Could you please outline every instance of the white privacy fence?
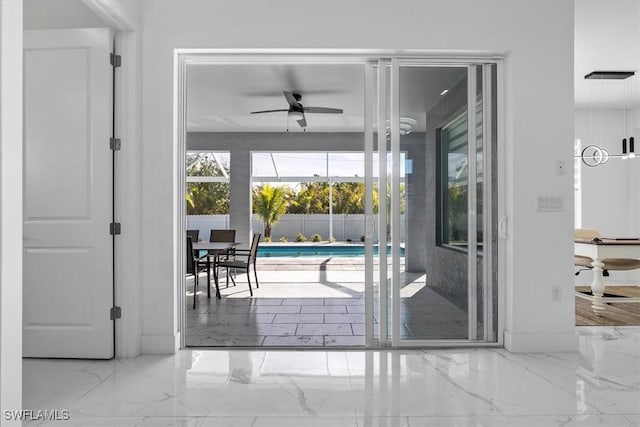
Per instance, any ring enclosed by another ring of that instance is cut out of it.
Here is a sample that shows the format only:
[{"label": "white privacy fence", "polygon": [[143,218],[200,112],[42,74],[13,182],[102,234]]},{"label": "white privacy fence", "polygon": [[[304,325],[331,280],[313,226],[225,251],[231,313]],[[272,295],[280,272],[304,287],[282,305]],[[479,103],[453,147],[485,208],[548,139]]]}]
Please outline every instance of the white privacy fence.
[{"label": "white privacy fence", "polygon": [[[329,214],[287,214],[282,216],[280,220],[272,229],[272,241],[277,242],[282,236],[289,241],[295,241],[297,234],[301,233],[310,241],[312,235],[319,234],[323,240],[329,240]],[[344,241],[348,240],[359,241],[364,234],[365,226],[364,214],[336,214],[332,215],[333,237],[337,240]],[[224,229],[229,228],[229,215],[188,215],[187,220],[187,229],[200,229],[200,238],[207,240],[211,229]],[[252,230],[256,232],[263,232],[263,222],[254,215],[252,219]],[[405,241],[405,216],[401,214],[400,240]],[[373,239],[378,240],[377,229]]]}]

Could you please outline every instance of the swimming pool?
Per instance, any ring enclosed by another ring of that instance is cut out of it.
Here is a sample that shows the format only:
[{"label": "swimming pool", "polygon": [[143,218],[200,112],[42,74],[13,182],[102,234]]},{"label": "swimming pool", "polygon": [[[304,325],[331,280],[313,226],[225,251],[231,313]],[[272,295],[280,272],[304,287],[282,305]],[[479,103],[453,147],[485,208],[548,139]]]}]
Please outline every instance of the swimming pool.
[{"label": "swimming pool", "polygon": [[[356,245],[259,245],[258,257],[316,257],[329,256],[352,257],[364,256],[365,250],[364,245]],[[374,244],[374,255],[377,255],[379,251],[379,246]],[[400,255],[404,257],[404,248],[400,248]],[[388,252],[392,248],[388,246]]]}]

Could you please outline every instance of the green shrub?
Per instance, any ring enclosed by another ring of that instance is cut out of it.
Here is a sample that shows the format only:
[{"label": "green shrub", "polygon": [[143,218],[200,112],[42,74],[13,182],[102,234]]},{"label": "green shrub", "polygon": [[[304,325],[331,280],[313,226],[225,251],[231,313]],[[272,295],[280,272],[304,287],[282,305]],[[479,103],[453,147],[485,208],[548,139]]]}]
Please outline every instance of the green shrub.
[{"label": "green shrub", "polygon": [[312,235],[311,240],[314,242],[320,242],[322,239],[322,237],[318,234],[317,233]]},{"label": "green shrub", "polygon": [[363,234],[360,239],[361,242],[365,242],[365,237]]},{"label": "green shrub", "polygon": [[264,242],[269,243],[273,240],[272,239],[269,235],[269,237],[265,237],[264,240]]},{"label": "green shrub", "polygon": [[283,236],[279,238],[279,242],[285,243],[288,242],[287,238]]},{"label": "green shrub", "polygon": [[304,242],[308,239],[301,233],[297,233],[296,238],[296,242]]}]

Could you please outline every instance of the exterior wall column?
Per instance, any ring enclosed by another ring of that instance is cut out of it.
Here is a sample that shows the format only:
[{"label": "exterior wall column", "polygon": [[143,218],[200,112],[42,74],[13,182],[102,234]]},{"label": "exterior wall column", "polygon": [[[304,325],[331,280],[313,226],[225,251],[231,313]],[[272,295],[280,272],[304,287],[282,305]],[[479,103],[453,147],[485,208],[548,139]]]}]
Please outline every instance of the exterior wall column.
[{"label": "exterior wall column", "polygon": [[251,151],[245,147],[232,147],[230,151],[230,206],[229,210],[230,222],[230,228],[236,230],[236,241],[242,242],[242,247],[248,247],[251,241],[251,167]]}]

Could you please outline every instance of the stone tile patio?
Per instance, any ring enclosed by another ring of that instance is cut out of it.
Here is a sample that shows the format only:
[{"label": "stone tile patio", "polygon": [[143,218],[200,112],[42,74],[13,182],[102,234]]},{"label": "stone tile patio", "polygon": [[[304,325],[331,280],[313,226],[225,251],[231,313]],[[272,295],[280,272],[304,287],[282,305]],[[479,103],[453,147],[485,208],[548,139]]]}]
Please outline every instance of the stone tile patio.
[{"label": "stone tile patio", "polygon": [[[225,279],[220,280],[222,299],[207,298],[205,286],[199,286],[196,310],[192,309],[193,279],[187,281],[187,346],[196,347],[238,346],[259,347],[350,347],[364,346],[364,266],[361,259],[353,258],[306,259],[294,258],[273,258],[258,260],[259,289],[254,288],[254,297],[249,296],[246,275],[241,274],[236,278],[237,286],[225,287]],[[465,338],[467,331],[466,313],[430,289],[424,281],[424,276],[415,275],[401,291],[401,338]],[[206,281],[206,275],[201,275],[201,284]],[[379,321],[374,312],[374,323]]]}]

